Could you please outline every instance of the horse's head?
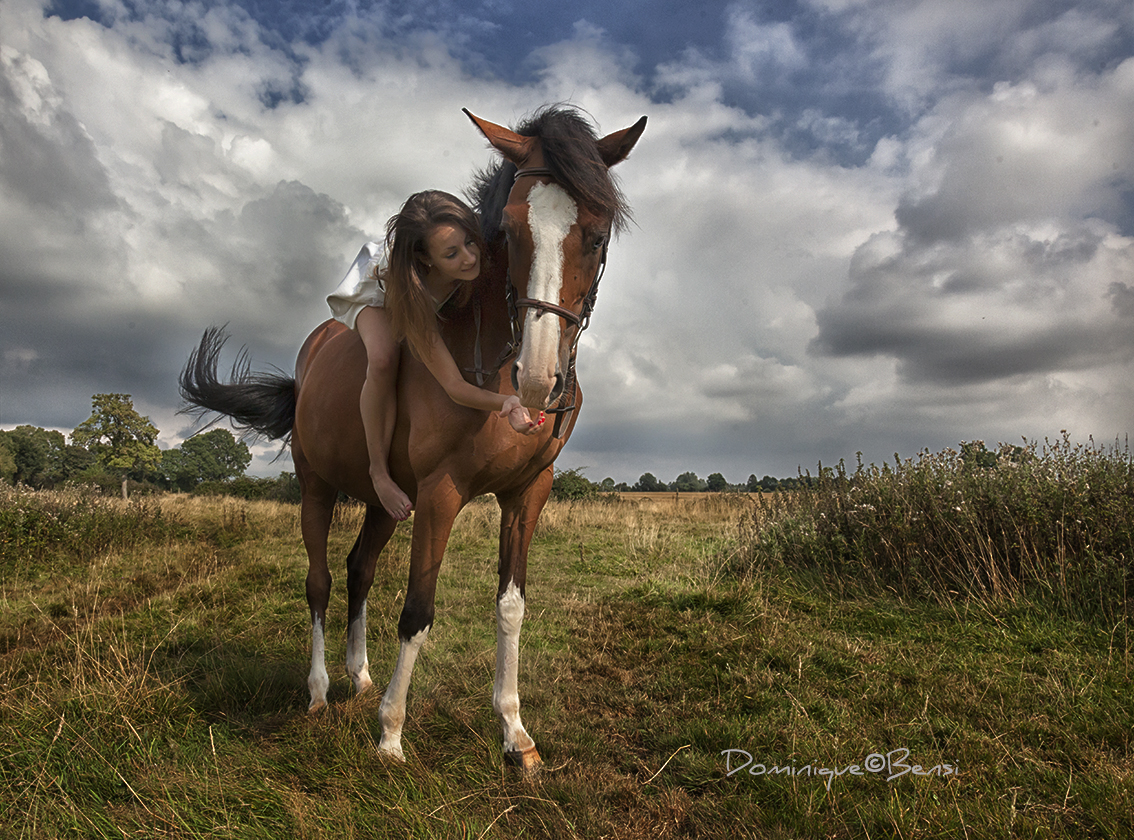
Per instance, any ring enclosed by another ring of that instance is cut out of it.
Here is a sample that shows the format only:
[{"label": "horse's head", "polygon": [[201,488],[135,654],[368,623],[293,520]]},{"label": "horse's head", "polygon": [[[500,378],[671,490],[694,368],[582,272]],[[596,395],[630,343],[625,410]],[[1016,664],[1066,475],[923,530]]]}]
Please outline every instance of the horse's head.
[{"label": "horse's head", "polygon": [[626,158],[645,128],[645,116],[631,127],[599,139],[574,111],[553,107],[542,112],[515,132],[478,118],[465,111],[488,140],[516,170],[499,225],[507,238],[510,301],[517,319],[522,319],[522,343],[512,369],[512,381],[523,404],[530,409],[546,409],[559,399],[577,342],[590,314],[609,238],[627,220],[627,209],[607,170]]}]

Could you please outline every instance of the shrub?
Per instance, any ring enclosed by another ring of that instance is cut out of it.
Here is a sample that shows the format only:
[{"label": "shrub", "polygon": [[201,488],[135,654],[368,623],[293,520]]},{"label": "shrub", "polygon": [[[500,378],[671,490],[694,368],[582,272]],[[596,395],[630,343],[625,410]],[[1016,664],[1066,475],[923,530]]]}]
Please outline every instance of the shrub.
[{"label": "shrub", "polygon": [[1128,449],[1075,445],[1064,435],[1060,441],[987,451],[982,443],[962,444],[961,453],[949,450],[879,467],[859,465],[850,475],[841,461],[835,469],[821,467],[817,478],[805,480],[794,494],[759,498],[756,515],[742,525],[740,571],[778,564],[822,570],[846,580],[893,589],[903,594],[1013,599],[1026,592],[1052,596],[1063,606],[1086,612],[1108,611],[1124,599],[1134,553],[1134,464]]},{"label": "shrub", "polygon": [[[66,482],[65,487],[77,488],[86,491],[93,491],[108,496],[121,496],[123,480],[121,476],[107,472],[103,467],[96,465],[88,468],[75,475]],[[164,492],[161,488],[151,482],[128,479],[126,483],[129,496],[142,495],[151,495]]]},{"label": "shrub", "polygon": [[107,550],[120,550],[151,541],[159,542],[182,533],[185,527],[164,517],[159,505],[151,500],[125,503],[75,491],[35,491],[0,486],[0,571],[6,574],[44,563],[53,557],[70,557],[84,562]]},{"label": "shrub", "polygon": [[558,500],[575,501],[595,498],[600,494],[600,488],[585,477],[582,473],[582,468],[575,468],[567,470],[556,470],[553,481],[551,497]]},{"label": "shrub", "polygon": [[275,479],[243,476],[228,480],[203,481],[192,490],[192,495],[205,496],[213,495],[230,496],[247,500],[263,500],[290,503],[300,503],[301,495],[298,480],[293,473],[283,472]]}]

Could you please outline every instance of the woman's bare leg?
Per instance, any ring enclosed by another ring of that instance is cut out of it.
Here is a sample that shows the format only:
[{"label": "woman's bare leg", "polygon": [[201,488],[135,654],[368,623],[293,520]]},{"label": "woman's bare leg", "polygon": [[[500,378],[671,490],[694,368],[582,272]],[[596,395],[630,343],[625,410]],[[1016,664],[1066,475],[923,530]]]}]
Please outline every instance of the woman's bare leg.
[{"label": "woman's bare leg", "polygon": [[387,315],[382,308],[368,306],[358,314],[356,328],[366,348],[368,364],[366,378],[361,391],[360,408],[370,459],[370,475],[381,503],[389,515],[398,521],[408,518],[412,505],[408,497],[393,480],[389,472],[389,450],[396,419],[396,385],[400,350],[398,345],[392,338]]}]

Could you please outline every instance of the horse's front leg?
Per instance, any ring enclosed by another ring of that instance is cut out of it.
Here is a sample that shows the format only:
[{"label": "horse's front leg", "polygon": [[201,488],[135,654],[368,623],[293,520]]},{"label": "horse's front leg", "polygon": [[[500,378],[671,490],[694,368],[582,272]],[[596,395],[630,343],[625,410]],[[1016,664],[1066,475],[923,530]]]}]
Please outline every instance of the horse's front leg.
[{"label": "horse's front leg", "polygon": [[387,755],[405,761],[400,739],[405,718],[407,694],[414,664],[433,624],[436,584],[444,552],[455,518],[465,501],[447,477],[433,486],[419,486],[415,507],[409,577],[406,598],[399,622],[400,649],[394,671],[383,697],[379,712],[382,729],[379,751]]},{"label": "horse's front leg", "polygon": [[502,510],[500,544],[499,585],[496,604],[497,626],[497,656],[493,700],[494,710],[501,721],[503,732],[504,757],[525,772],[537,771],[542,762],[534,742],[521,722],[518,687],[519,637],[524,615],[527,556],[538,518],[550,494],[553,472],[550,466],[521,494],[499,498]]},{"label": "horse's front leg", "polygon": [[347,559],[348,579],[348,627],[346,669],[358,694],[365,692],[372,684],[368,664],[366,630],[366,607],[368,594],[372,586],[377,558],[394,532],[396,524],[385,512],[381,506],[368,505],[365,518],[357,540]]}]

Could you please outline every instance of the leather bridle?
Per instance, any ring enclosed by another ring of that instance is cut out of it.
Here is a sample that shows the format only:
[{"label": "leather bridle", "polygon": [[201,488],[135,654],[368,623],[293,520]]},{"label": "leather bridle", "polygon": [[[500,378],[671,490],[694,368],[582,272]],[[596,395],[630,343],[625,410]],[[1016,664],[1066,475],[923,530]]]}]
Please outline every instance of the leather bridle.
[{"label": "leather bridle", "polygon": [[[507,355],[518,354],[522,342],[523,332],[520,322],[521,309],[535,309],[539,318],[544,313],[550,313],[562,318],[569,324],[577,328],[570,350],[568,370],[561,395],[555,406],[546,409],[546,413],[557,414],[553,436],[561,438],[565,419],[576,407],[573,397],[575,390],[575,372],[577,349],[582,332],[589,327],[590,318],[596,303],[599,283],[605,271],[607,252],[608,238],[604,238],[598,269],[584,300],[582,310],[578,314],[562,306],[533,298],[518,298],[509,272],[505,290],[512,335],[512,340]],[[525,176],[533,176],[555,178],[551,170],[543,166],[516,170],[514,181]]]}]

